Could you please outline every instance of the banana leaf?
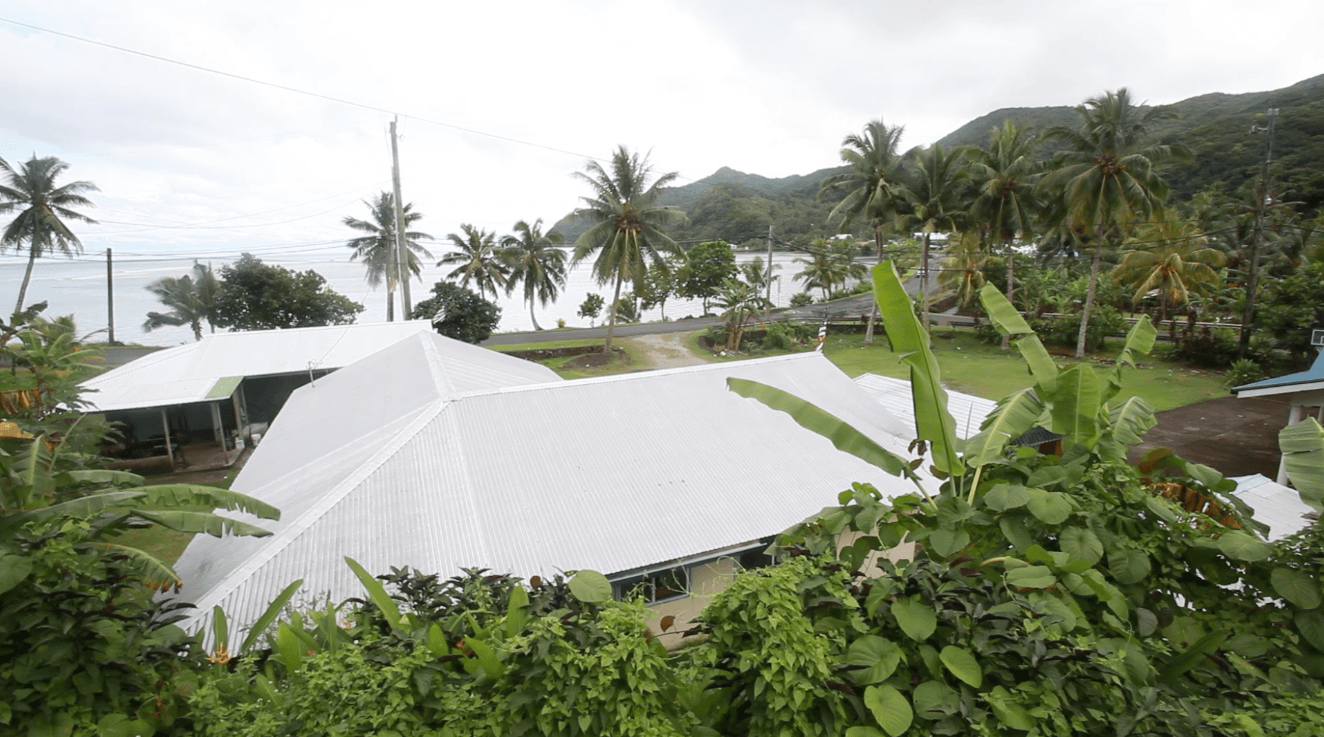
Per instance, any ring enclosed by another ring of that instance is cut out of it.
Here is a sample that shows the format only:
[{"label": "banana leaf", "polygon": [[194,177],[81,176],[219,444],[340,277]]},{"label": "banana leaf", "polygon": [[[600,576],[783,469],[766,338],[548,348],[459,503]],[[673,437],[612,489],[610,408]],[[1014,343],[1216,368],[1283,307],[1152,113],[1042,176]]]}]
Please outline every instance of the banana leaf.
[{"label": "banana leaf", "polygon": [[902,361],[909,365],[916,426],[918,438],[929,442],[935,468],[944,473],[957,477],[964,468],[958,453],[954,421],[947,409],[947,395],[942,386],[939,366],[929,344],[929,336],[916,317],[910,296],[905,292],[893,263],[886,261],[873,268],[874,293],[893,351],[903,355]]},{"label": "banana leaf", "polygon": [[1279,441],[1287,474],[1303,501],[1317,512],[1324,513],[1324,428],[1312,417],[1283,428],[1279,434]]},{"label": "banana leaf", "polygon": [[1020,352],[1042,393],[1046,395],[1055,391],[1059,369],[1041,342],[1021,315],[998,289],[991,285],[985,285],[979,292],[980,301],[994,326],[1004,335],[1015,335],[1022,336],[1013,341]]},{"label": "banana leaf", "polygon": [[1058,378],[1057,385],[1050,398],[1054,432],[1066,435],[1074,441],[1086,446],[1092,445],[1098,438],[1100,429],[1098,420],[1101,404],[1101,391],[1097,374],[1092,367],[1086,364],[1076,364],[1063,371]]},{"label": "banana leaf", "polygon": [[980,468],[990,462],[1001,457],[1008,444],[1035,426],[1045,407],[1033,388],[1026,388],[1008,396],[999,402],[996,409],[985,420],[981,427],[981,432],[967,440],[963,460],[969,468]]},{"label": "banana leaf", "polygon": [[1157,332],[1146,314],[1129,331],[1123,347],[1116,358],[1114,366],[1106,375],[1106,384],[1103,390],[1102,401],[1106,404],[1120,391],[1123,365],[1129,365],[1135,368],[1138,355],[1146,355],[1152,350]]},{"label": "banana leaf", "polygon": [[271,531],[237,520],[208,512],[199,512],[168,510],[147,510],[135,509],[132,513],[136,516],[175,531],[187,533],[204,533],[217,537],[222,537],[226,534],[259,537],[271,536]]}]

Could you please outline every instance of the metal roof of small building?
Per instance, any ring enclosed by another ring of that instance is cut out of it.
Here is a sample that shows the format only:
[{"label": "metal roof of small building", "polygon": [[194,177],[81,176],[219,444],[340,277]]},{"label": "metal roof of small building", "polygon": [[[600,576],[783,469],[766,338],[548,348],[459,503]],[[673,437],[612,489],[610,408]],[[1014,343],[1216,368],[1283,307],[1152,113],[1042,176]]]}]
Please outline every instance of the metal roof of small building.
[{"label": "metal roof of small building", "polygon": [[[911,437],[915,436],[915,420],[911,385],[908,380],[868,373],[855,377],[854,382],[905,424]],[[957,436],[965,440],[978,434],[985,419],[998,406],[995,401],[948,389],[948,409],[954,420]]]},{"label": "metal roof of small building", "polygon": [[1276,541],[1305,529],[1313,520],[1305,516],[1315,511],[1302,501],[1297,491],[1277,483],[1260,474],[1231,478],[1238,486],[1232,493],[1248,504],[1254,511],[1254,519],[1269,526],[1267,540]]},{"label": "metal roof of small building", "polygon": [[[362,592],[343,558],[348,555],[378,574],[401,565],[448,575],[463,567],[483,567],[524,577],[589,567],[609,575],[740,545],[772,535],[836,502],[836,494],[857,481],[871,482],[888,497],[913,492],[915,486],[837,450],[827,440],[796,425],[790,417],[727,390],[728,376],[760,380],[809,400],[848,422],[897,454],[906,455],[907,430],[819,353],[812,353],[572,381],[556,381],[442,396],[414,378],[423,373],[405,356],[419,347],[404,343],[295,391],[233,487],[281,508],[280,522],[256,521],[274,532],[270,538],[195,538],[175,567],[185,582],[181,597],[198,605],[194,627],[219,603],[235,623],[251,622],[285,585],[304,578],[304,595],[339,600]],[[349,424],[366,381],[386,388],[405,381],[411,387],[381,398],[382,410],[335,433],[314,431],[333,408],[343,407]]]},{"label": "metal roof of small building", "polygon": [[316,369],[339,369],[412,335],[434,332],[428,320],[208,334],[200,341],[153,353],[83,382],[84,397],[91,406],[88,411],[106,411],[170,406],[210,400],[214,389],[223,379],[295,373]]},{"label": "metal roof of small building", "polygon": [[1234,387],[1230,390],[1239,398],[1311,391],[1324,388],[1324,351],[1320,352],[1309,370]]}]

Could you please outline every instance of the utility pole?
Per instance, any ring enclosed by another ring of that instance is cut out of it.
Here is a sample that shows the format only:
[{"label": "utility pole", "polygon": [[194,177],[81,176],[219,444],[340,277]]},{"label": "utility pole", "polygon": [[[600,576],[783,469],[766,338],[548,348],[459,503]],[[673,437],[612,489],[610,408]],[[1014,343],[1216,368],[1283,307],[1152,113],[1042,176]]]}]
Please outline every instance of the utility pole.
[{"label": "utility pole", "polygon": [[1248,353],[1250,339],[1253,331],[1254,303],[1258,282],[1259,259],[1263,236],[1265,213],[1269,195],[1268,186],[1273,150],[1273,139],[1276,121],[1279,112],[1279,108],[1271,108],[1267,110],[1268,122],[1267,127],[1252,126],[1250,132],[1267,131],[1266,155],[1263,163],[1259,187],[1255,191],[1256,201],[1256,216],[1251,251],[1251,261],[1243,312],[1241,332],[1239,337],[1238,358],[1243,360]]},{"label": "utility pole", "polygon": [[114,303],[113,294],[112,249],[108,247],[106,250],[108,317],[108,343],[112,346],[116,344],[115,337]]},{"label": "utility pole", "polygon": [[408,253],[405,245],[406,239],[403,231],[404,223],[396,127],[398,118],[392,121],[390,125],[392,157],[393,161],[392,176],[393,181],[395,212],[396,265],[398,270],[398,279],[401,286],[402,320],[408,320],[412,311],[409,280],[410,274]]},{"label": "utility pole", "polygon": [[767,239],[768,259],[766,271],[765,287],[766,289],[766,298],[768,305],[765,320],[766,321],[771,319],[772,303],[772,283],[773,261],[773,226],[770,221]]}]

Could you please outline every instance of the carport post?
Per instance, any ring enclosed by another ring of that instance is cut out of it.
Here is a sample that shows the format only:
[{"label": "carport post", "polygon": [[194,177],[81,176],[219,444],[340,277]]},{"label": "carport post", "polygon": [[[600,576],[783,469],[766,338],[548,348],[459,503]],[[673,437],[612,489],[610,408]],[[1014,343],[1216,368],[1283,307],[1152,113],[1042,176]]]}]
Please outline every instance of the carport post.
[{"label": "carport post", "polygon": [[166,448],[172,471],[173,472],[175,465],[171,440],[169,428],[167,419],[166,408],[162,407],[160,411],[163,425]]}]

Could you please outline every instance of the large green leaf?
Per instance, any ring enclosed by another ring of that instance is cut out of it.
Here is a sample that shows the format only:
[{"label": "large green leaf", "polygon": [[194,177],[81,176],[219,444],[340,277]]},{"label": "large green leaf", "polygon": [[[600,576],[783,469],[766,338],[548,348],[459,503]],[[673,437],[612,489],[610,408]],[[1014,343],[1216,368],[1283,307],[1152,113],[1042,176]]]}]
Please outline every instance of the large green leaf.
[{"label": "large green leaf", "polygon": [[1076,364],[1062,372],[1058,378],[1056,388],[1049,397],[1054,432],[1066,435],[1072,440],[1086,446],[1093,445],[1098,436],[1098,419],[1101,403],[1101,397],[1098,377],[1093,367],[1086,364]]},{"label": "large green leaf", "polygon": [[957,678],[975,688],[980,688],[982,684],[982,670],[976,658],[967,650],[949,644],[940,651],[940,659],[949,672]]},{"label": "large green leaf", "polygon": [[280,614],[286,605],[303,583],[303,578],[288,585],[266,608],[249,630],[238,652],[243,653],[248,652],[270,625]]},{"label": "large green leaf", "polygon": [[935,467],[940,471],[955,476],[961,472],[962,466],[956,447],[955,423],[947,408],[947,395],[942,386],[939,367],[929,344],[930,338],[916,317],[910,296],[906,293],[892,262],[887,260],[872,269],[875,295],[893,351],[904,356],[903,361],[909,365],[916,426],[918,438],[929,442]]},{"label": "large green leaf", "polygon": [[1035,488],[1028,488],[1027,492],[1029,496],[1027,508],[1036,518],[1045,523],[1052,525],[1059,524],[1067,519],[1075,509],[1070,496],[1062,492],[1049,492]]},{"label": "large green leaf", "polygon": [[1016,701],[1012,693],[1002,686],[995,686],[986,696],[987,701],[997,717],[1002,723],[1013,729],[1021,731],[1028,731],[1035,728],[1036,720],[1025,707]]},{"label": "large green leaf", "polygon": [[529,597],[522,585],[516,584],[510,593],[505,621],[507,638],[512,638],[522,632],[529,618]]},{"label": "large green leaf", "polygon": [[1151,564],[1148,554],[1142,550],[1128,547],[1116,547],[1108,552],[1108,568],[1119,583],[1126,585],[1138,583],[1149,577],[1151,570]]},{"label": "large green leaf", "polygon": [[159,559],[140,549],[113,543],[97,542],[91,544],[97,549],[105,553],[122,556],[130,567],[137,569],[145,582],[157,588],[168,586],[179,585],[182,581],[171,567]]},{"label": "large green leaf", "polygon": [[1029,498],[1029,491],[1024,485],[1000,483],[995,485],[986,492],[983,497],[986,506],[996,512],[1001,512],[1028,504]]},{"label": "large green leaf", "polygon": [[905,696],[891,686],[884,685],[880,686],[870,686],[866,689],[863,701],[883,730],[892,737],[898,737],[908,729],[913,721],[913,711]]},{"label": "large green leaf", "polygon": [[1321,604],[1320,584],[1316,577],[1304,571],[1282,567],[1278,567],[1271,572],[1271,583],[1275,591],[1286,600],[1301,609],[1310,610],[1318,608]]},{"label": "large green leaf", "polygon": [[212,623],[213,635],[213,639],[217,650],[224,648],[228,650],[229,640],[229,634],[228,621],[223,609],[217,604],[213,609]]},{"label": "large green leaf", "polygon": [[995,286],[986,284],[979,292],[980,300],[995,327],[1003,334],[1024,336],[1014,341],[1041,391],[1049,393],[1055,389],[1059,371],[1054,361],[1041,342],[1021,316],[1001,292]]},{"label": "large green leaf", "polygon": [[398,631],[402,629],[404,622],[396,603],[386,591],[381,582],[376,579],[356,561],[346,555],[344,559],[367,592],[370,600],[378,609],[387,621],[392,630]]},{"label": "large green leaf", "polygon": [[1120,392],[1123,366],[1128,364],[1135,368],[1138,356],[1148,354],[1152,349],[1157,333],[1156,329],[1147,316],[1142,316],[1129,332],[1123,347],[1116,359],[1113,369],[1107,373],[1102,399],[1105,404]]},{"label": "large green leaf", "polygon": [[143,483],[144,477],[132,473],[121,471],[98,469],[90,470],[70,470],[57,475],[56,479],[57,483],[75,483],[106,484],[124,486],[137,486]]},{"label": "large green leaf", "polygon": [[773,409],[787,413],[799,425],[826,438],[837,448],[894,475],[914,478],[908,463],[902,458],[880,446],[870,438],[835,416],[808,402],[782,390],[751,380],[729,377],[727,381],[729,389],[744,397],[754,399]]},{"label": "large green leaf", "polygon": [[31,573],[33,566],[32,561],[26,556],[9,553],[0,552],[0,594],[3,594],[22,582]]},{"label": "large green leaf", "polygon": [[1240,561],[1255,562],[1267,559],[1273,552],[1272,546],[1240,530],[1231,530],[1223,533],[1218,539],[1217,544],[1220,551],[1228,557]]},{"label": "large green leaf", "polygon": [[852,676],[856,683],[863,685],[875,684],[884,681],[894,673],[902,658],[902,651],[897,645],[882,637],[875,635],[865,635],[850,644],[845,662],[852,665],[865,667],[861,670],[852,671]]},{"label": "large green leaf", "polygon": [[919,601],[909,599],[894,601],[890,607],[890,611],[905,634],[914,640],[922,642],[932,635],[936,628],[937,621],[935,613],[931,607]]},{"label": "large green leaf", "polygon": [[1279,434],[1279,442],[1287,474],[1303,501],[1317,512],[1324,513],[1324,428],[1312,417],[1283,428]]},{"label": "large green leaf", "polygon": [[1069,527],[1062,531],[1059,537],[1059,546],[1062,551],[1067,553],[1072,559],[1082,561],[1092,566],[1102,558],[1104,551],[1103,544],[1095,534],[1090,530],[1078,527]]},{"label": "large green leaf", "polygon": [[568,580],[568,586],[572,595],[581,602],[590,603],[601,603],[612,599],[612,586],[608,579],[602,574],[596,571],[588,570],[579,570]]},{"label": "large green leaf", "polygon": [[1032,388],[1026,388],[1010,395],[1001,400],[996,408],[981,425],[981,432],[966,441],[963,458],[967,467],[979,468],[996,459],[1000,459],[1008,443],[1018,438],[1033,427],[1044,410],[1044,404]]},{"label": "large green leaf", "polygon": [[1127,399],[1112,407],[1109,415],[1111,439],[1127,448],[1139,445],[1145,433],[1157,423],[1153,407],[1141,397],[1135,396]]},{"label": "large green leaf", "polygon": [[160,508],[173,507],[199,507],[244,512],[264,519],[279,520],[280,512],[277,508],[255,498],[240,493],[218,488],[191,484],[165,484],[141,487],[134,491],[140,491],[145,495],[140,505]]},{"label": "large green leaf", "polygon": [[227,534],[234,535],[260,537],[271,536],[271,532],[251,524],[208,512],[200,512],[165,510],[151,510],[133,509],[134,515],[172,530],[185,533],[203,533],[217,537],[222,537]]},{"label": "large green leaf", "polygon": [[926,681],[915,688],[912,695],[915,710],[920,717],[932,721],[936,721],[959,712],[961,703],[960,696],[954,689],[939,681]]},{"label": "large green leaf", "polygon": [[1297,611],[1294,620],[1303,638],[1317,650],[1324,652],[1324,614],[1317,610]]},{"label": "large green leaf", "polygon": [[1006,573],[1005,578],[1008,585],[1021,588],[1047,589],[1057,583],[1057,578],[1051,569],[1041,565],[1035,565],[1026,567],[1014,568]]},{"label": "large green leaf", "polygon": [[1222,631],[1208,634],[1197,641],[1186,650],[1171,661],[1158,676],[1159,682],[1168,682],[1172,679],[1189,671],[1205,659],[1206,655],[1217,650],[1228,637],[1228,632]]}]

